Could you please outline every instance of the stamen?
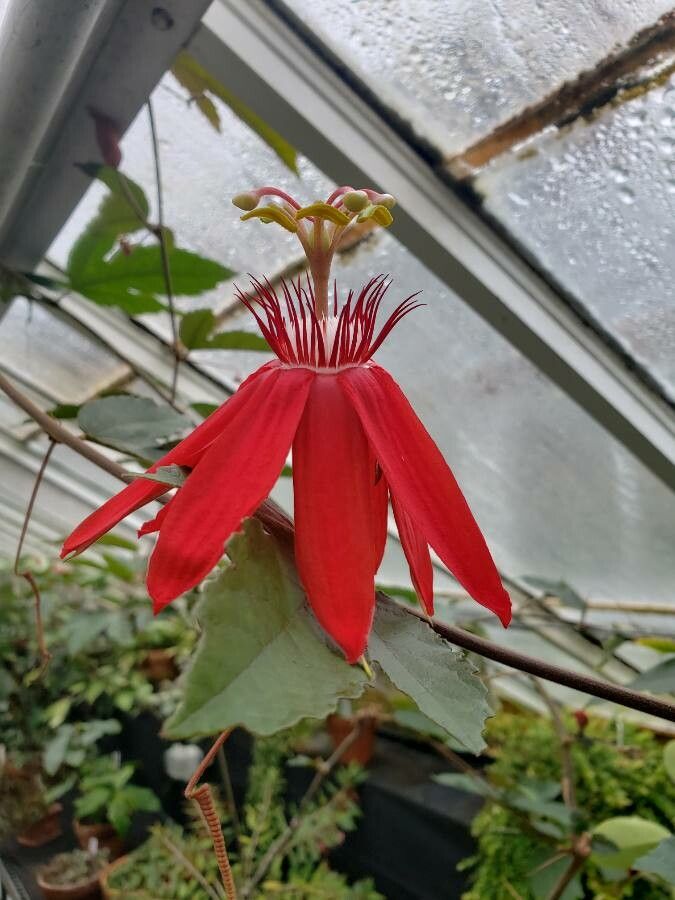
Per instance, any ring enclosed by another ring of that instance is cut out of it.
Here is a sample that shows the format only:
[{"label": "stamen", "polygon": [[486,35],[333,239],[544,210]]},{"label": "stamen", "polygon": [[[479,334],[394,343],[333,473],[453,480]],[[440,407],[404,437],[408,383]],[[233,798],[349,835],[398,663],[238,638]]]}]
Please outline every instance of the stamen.
[{"label": "stamen", "polygon": [[254,317],[263,335],[282,363],[291,366],[301,366],[318,370],[337,371],[345,367],[363,365],[368,362],[394,327],[406,315],[421,304],[415,302],[416,294],[411,295],[396,307],[377,332],[377,318],[382,301],[391,284],[387,276],[380,274],[369,281],[356,296],[350,289],[343,305],[339,307],[336,284],[334,285],[333,314],[328,318],[319,318],[315,308],[311,281],[308,276],[305,288],[300,278],[287,284],[283,279],[279,296],[270,282],[251,277],[252,293],[248,294],[237,288],[237,296]]}]

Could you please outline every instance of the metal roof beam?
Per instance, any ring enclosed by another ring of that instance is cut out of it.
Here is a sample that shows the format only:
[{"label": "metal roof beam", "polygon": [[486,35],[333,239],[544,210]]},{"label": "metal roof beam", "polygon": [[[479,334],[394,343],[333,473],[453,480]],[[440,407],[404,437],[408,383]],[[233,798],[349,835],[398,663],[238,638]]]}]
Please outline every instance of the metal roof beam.
[{"label": "metal roof beam", "polygon": [[101,158],[90,113],[93,109],[113,119],[123,134],[194,29],[208,5],[208,0],[161,0],[68,0],[46,3],[41,0],[11,0],[0,13],[0,83],[13,86],[0,95],[0,132],[3,144],[0,165],[0,260],[10,268],[30,269],[37,264],[91,182],[74,164]]}]

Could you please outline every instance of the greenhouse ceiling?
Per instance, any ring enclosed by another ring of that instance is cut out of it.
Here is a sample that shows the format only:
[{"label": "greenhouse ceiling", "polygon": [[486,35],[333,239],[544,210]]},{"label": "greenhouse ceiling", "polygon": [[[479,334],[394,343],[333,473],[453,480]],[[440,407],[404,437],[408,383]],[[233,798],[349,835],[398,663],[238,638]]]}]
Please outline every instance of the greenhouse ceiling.
[{"label": "greenhouse ceiling", "polygon": [[[185,245],[240,273],[253,272],[275,280],[302,265],[289,236],[241,227],[229,198],[255,183],[276,184],[310,202],[339,184],[372,184],[398,200],[392,232],[369,236],[340,254],[337,277],[355,287],[379,272],[394,276],[388,304],[421,289],[425,306],[380,352],[452,464],[513,592],[524,602],[532,595],[526,577],[568,584],[593,601],[595,621],[622,613],[628,626],[658,629],[675,599],[675,252],[675,16],[671,2],[508,0],[465,2],[382,0],[217,0],[213,3],[63,0],[57,4],[6,0],[0,16],[1,81],[17,86],[0,97],[0,263],[10,271],[58,273],[105,191],[76,165],[101,159],[91,115],[106,115],[122,133],[123,170],[153,197],[155,172],[146,102],[150,97],[159,136],[165,217]],[[111,388],[162,397],[172,378],[171,328],[165,315],[127,316],[67,291],[40,303],[18,294],[0,307],[0,367],[41,409],[76,405]],[[56,447],[37,500],[25,547],[50,555],[75,522],[114,490],[115,481],[62,445]],[[0,553],[12,559],[47,439],[10,400],[0,400]],[[260,361],[260,353],[196,349],[179,368],[179,403],[220,403]],[[222,85],[229,102],[210,98],[218,128],[170,70],[183,50]],[[249,332],[255,328],[228,282],[207,296],[217,321]],[[388,584],[409,583],[400,547],[392,536],[381,579]],[[285,141],[273,148],[237,109],[237,101]],[[553,640],[562,652],[588,660],[589,645],[569,637]],[[530,627],[548,636],[559,619],[549,611],[532,615]],[[275,495],[288,505],[288,479],[282,479]],[[458,587],[447,575],[439,588],[451,597]],[[182,312],[194,308],[194,299],[178,298]],[[131,536],[141,517],[119,527]]]}]

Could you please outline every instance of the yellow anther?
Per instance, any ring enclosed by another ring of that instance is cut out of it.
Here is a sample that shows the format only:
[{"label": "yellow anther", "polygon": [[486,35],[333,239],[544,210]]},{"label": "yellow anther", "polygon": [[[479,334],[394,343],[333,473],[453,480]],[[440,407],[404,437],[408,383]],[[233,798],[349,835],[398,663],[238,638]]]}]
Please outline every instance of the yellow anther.
[{"label": "yellow anther", "polygon": [[243,210],[248,211],[255,209],[259,202],[259,196],[254,192],[244,192],[236,195],[232,198],[232,204]]},{"label": "yellow anther", "polygon": [[325,202],[318,201],[310,205],[297,210],[295,214],[297,219],[301,219],[307,217],[315,217],[327,220],[339,226],[344,226],[349,224],[350,219],[346,214]]},{"label": "yellow anther", "polygon": [[372,218],[379,225],[383,227],[387,227],[391,225],[393,221],[393,217],[387,208],[380,204],[371,204],[357,215],[357,221],[362,222]]},{"label": "yellow anther", "polygon": [[356,191],[349,191],[344,194],[341,199],[342,205],[351,212],[360,212],[366,207],[367,207],[370,201],[366,192],[361,190]]},{"label": "yellow anther", "polygon": [[245,221],[252,218],[259,218],[264,222],[275,222],[287,230],[292,233],[296,233],[298,229],[297,223],[285,210],[278,206],[270,206],[272,205],[254,209],[241,216],[241,220]]}]

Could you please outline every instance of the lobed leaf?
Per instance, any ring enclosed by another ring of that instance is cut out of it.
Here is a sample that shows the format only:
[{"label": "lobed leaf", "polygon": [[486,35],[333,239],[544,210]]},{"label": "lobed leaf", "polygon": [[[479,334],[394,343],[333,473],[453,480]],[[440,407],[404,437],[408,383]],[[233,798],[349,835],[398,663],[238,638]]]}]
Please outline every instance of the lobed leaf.
[{"label": "lobed leaf", "polygon": [[148,398],[126,395],[117,395],[91,400],[82,407],[78,416],[78,423],[83,432],[90,438],[106,446],[134,455],[145,457],[148,450],[164,445],[171,439],[182,435],[193,426],[188,419],[168,405],[160,405]]},{"label": "lobed leaf", "polygon": [[257,734],[266,735],[291,726],[303,718],[322,718],[336,709],[340,697],[356,698],[363,690],[367,680],[362,669],[350,665],[322,639],[291,565],[277,544],[256,520],[247,520],[242,531],[231,538],[227,550],[232,563],[208,584],[198,613],[204,632],[184,682],[183,698],[177,711],[166,724],[165,731],[171,739],[181,739],[212,735],[239,724]]},{"label": "lobed leaf", "polygon": [[477,674],[475,668],[463,653],[453,648],[424,622],[393,603],[379,597],[373,627],[368,647],[368,656],[377,662],[385,673],[396,686],[414,700],[420,711],[430,718],[467,749],[477,754],[486,747],[482,735],[486,719],[493,714],[487,701],[487,690]]}]

